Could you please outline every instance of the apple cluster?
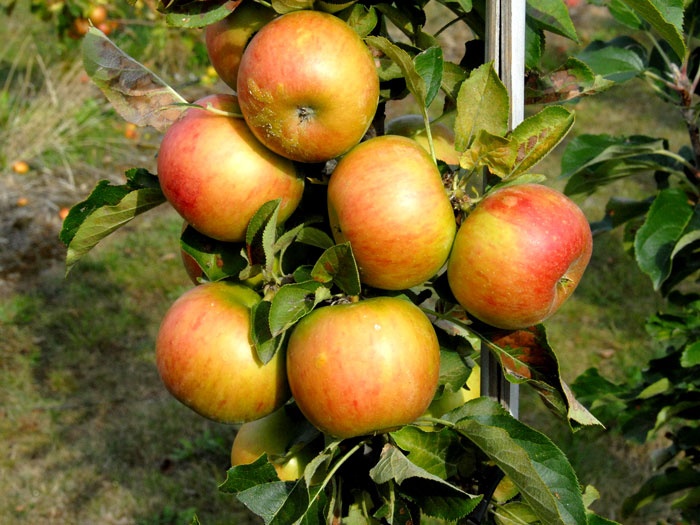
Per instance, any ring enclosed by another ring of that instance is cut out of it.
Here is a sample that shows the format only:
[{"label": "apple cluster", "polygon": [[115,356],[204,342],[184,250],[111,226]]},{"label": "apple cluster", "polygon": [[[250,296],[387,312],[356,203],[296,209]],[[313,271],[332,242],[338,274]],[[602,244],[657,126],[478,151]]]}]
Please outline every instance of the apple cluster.
[{"label": "apple cluster", "polygon": [[[379,100],[379,81],[374,58],[361,38],[340,18],[321,11],[297,11],[280,16],[256,2],[244,2],[228,17],[207,27],[206,42],[211,62],[222,80],[237,93],[205,96],[173,123],[163,138],[158,157],[158,177],[166,198],[192,228],[220,242],[243,243],[251,218],[264,203],[281,198],[278,220],[281,224],[294,213],[304,194],[305,182],[300,163],[321,163],[338,158],[327,187],[328,220],[335,243],[350,243],[363,286],[392,292],[420,286],[447,267],[448,283],[458,302],[474,317],[498,328],[515,329],[531,326],[551,315],[574,290],[591,255],[591,236],[587,221],[576,205],[560,193],[536,184],[511,185],[487,195],[457,228],[454,209],[428,148],[422,120],[409,115],[387,124],[387,134],[362,141],[373,121]],[[282,455],[287,445],[284,428],[288,421],[283,405],[292,397],[306,419],[325,434],[340,438],[370,434],[409,424],[428,410],[438,385],[440,354],[438,339],[429,318],[412,302],[393,296],[357,297],[315,309],[295,325],[285,347],[265,364],[261,363],[251,340],[251,309],[262,300],[257,290],[261,279],[236,282],[229,280],[200,284],[180,297],[166,313],[157,338],[157,368],[167,388],[179,400],[206,418],[228,423],[242,423],[232,454],[233,464],[253,461],[263,452]],[[459,164],[451,129],[437,124],[431,127],[437,157],[448,164]],[[298,476],[302,465],[275,465],[282,480]],[[441,402],[459,404],[479,391],[473,386]],[[202,273],[193,259],[184,255],[185,265],[196,284]]]}]

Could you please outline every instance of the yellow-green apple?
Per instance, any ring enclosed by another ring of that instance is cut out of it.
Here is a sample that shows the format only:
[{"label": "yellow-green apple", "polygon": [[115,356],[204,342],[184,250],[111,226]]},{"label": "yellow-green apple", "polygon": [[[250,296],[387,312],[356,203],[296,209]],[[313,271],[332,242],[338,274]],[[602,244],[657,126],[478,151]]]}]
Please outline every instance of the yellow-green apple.
[{"label": "yellow-green apple", "polygon": [[245,50],[239,67],[237,89],[241,110],[250,128],[260,141],[274,151],[288,158],[303,162],[322,162],[343,154],[359,142],[370,125],[377,108],[379,89],[379,81],[373,58],[360,37],[342,20],[332,15],[317,11],[296,11],[277,18],[266,25],[254,36]]},{"label": "yellow-green apple", "polygon": [[524,328],[539,323],[554,313],[576,288],[590,259],[592,248],[591,230],[583,213],[574,202],[558,191],[538,184],[520,184],[498,190],[485,197],[466,218],[457,234],[448,265],[448,278],[450,287],[456,298],[466,311],[482,321],[499,328],[514,329]]},{"label": "yellow-green apple", "polygon": [[390,297],[378,297],[353,303],[323,307],[304,317],[294,329],[287,349],[287,369],[290,388],[298,406],[307,419],[324,433],[337,437],[345,438],[385,431],[411,422],[423,413],[434,396],[437,387],[439,370],[439,345],[431,323],[418,307],[406,300]]},{"label": "yellow-green apple", "polygon": [[177,299],[166,314],[161,324],[156,343],[156,360],[159,373],[166,387],[174,397],[204,417],[226,423],[246,422],[258,419],[273,412],[290,397],[285,369],[285,355],[280,351],[266,365],[260,361],[250,339],[250,310],[260,299],[257,293],[245,286],[221,281],[194,287]]},{"label": "yellow-green apple", "polygon": [[450,411],[461,406],[465,403],[480,396],[480,367],[476,364],[472,369],[465,386],[454,392],[445,391],[439,399],[433,400],[424,414],[424,416],[438,418]]},{"label": "yellow-green apple", "polygon": [[293,436],[291,432],[294,426],[294,421],[287,415],[285,407],[282,407],[271,414],[260,419],[243,424],[238,431],[233,443],[231,453],[231,466],[253,463],[265,452],[277,472],[279,479],[283,481],[293,481],[301,477],[307,464],[312,460],[315,454],[310,446],[306,446],[295,452],[288,453],[287,449]]},{"label": "yellow-green apple", "polygon": [[244,48],[255,33],[276,16],[275,11],[258,3],[248,0],[238,5],[232,13],[225,18],[207,26],[205,32],[206,47],[210,61],[219,77],[231,88],[236,91],[238,69]]},{"label": "yellow-green apple", "polygon": [[[429,141],[426,132],[423,117],[412,114],[398,117],[388,122],[385,127],[385,133],[404,136],[411,138],[420,144],[426,151],[430,151]],[[455,150],[454,145],[455,136],[453,131],[445,124],[438,122],[430,123],[431,134],[434,148],[437,159],[451,165],[458,165],[460,154]]]},{"label": "yellow-green apple", "polygon": [[[263,146],[250,132],[243,119],[217,114],[200,108],[189,108],[182,117],[171,125],[163,138],[158,155],[158,175],[162,189],[167,199],[186,221],[201,233],[222,241],[243,241],[249,221],[261,205],[268,201],[281,198],[282,202],[279,213],[279,220],[284,221],[294,210],[300,201],[304,185],[303,179],[297,176],[294,166],[289,160],[275,154]],[[195,102],[205,107],[210,103],[213,108],[229,112],[239,112],[235,97],[231,95],[212,95]]]},{"label": "yellow-green apple", "polygon": [[328,207],[331,226],[336,243],[350,241],[359,269],[362,282],[375,287],[392,290],[405,289],[422,283],[435,274],[446,261],[455,235],[456,225],[452,207],[443,185],[439,171],[426,151],[414,141],[405,137],[387,135],[368,140],[355,147],[341,159],[331,176],[328,188]]}]

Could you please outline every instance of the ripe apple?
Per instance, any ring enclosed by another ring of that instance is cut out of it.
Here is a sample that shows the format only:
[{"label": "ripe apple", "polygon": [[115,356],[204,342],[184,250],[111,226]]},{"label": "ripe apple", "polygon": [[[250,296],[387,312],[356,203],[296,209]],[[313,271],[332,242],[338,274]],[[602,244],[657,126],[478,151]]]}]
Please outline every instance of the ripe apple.
[{"label": "ripe apple", "polygon": [[24,161],[17,161],[13,163],[12,168],[15,173],[20,174],[25,174],[29,172],[30,168],[30,166]]},{"label": "ripe apple", "polygon": [[238,74],[237,90],[242,113],[255,136],[272,150],[288,158],[303,162],[322,162],[343,154],[359,142],[371,123],[378,104],[379,82],[375,64],[370,52],[361,39],[344,21],[332,15],[317,11],[295,11],[275,19],[263,27],[253,38],[243,53]]},{"label": "ripe apple", "polygon": [[233,443],[231,453],[231,466],[253,463],[265,452],[275,469],[280,480],[285,481],[293,481],[299,479],[303,475],[306,465],[312,460],[315,455],[311,447],[307,446],[295,453],[285,455],[290,442],[294,422],[287,414],[285,407],[282,407],[271,414],[260,419],[243,424],[238,431]]},{"label": "ripe apple", "polygon": [[371,139],[358,145],[341,159],[331,176],[328,191],[329,218],[336,243],[350,241],[363,282],[374,287],[391,290],[405,289],[424,282],[438,271],[447,259],[455,235],[456,225],[452,207],[444,188],[438,169],[424,149],[414,141],[405,137],[387,135]]},{"label": "ripe apple", "polygon": [[388,430],[411,422],[425,411],[436,391],[439,371],[439,345],[431,323],[418,307],[406,300],[390,297],[378,297],[354,303],[324,307],[316,310],[301,320],[290,337],[287,354],[287,368],[290,387],[298,407],[309,421],[324,433],[341,438],[345,438]]},{"label": "ripe apple", "polygon": [[456,408],[461,406],[468,401],[480,397],[480,367],[476,364],[472,369],[465,386],[454,392],[445,391],[441,397],[433,401],[423,415],[430,417],[438,418]]},{"label": "ripe apple", "polygon": [[[385,127],[385,133],[405,136],[411,138],[420,144],[426,151],[430,152],[430,148],[428,138],[426,132],[423,118],[419,115],[403,115],[388,122]],[[433,145],[437,159],[451,165],[459,165],[460,154],[455,150],[454,145],[455,136],[453,131],[446,125],[440,122],[430,123],[431,134],[433,141]]]},{"label": "ripe apple", "polygon": [[574,202],[556,190],[538,184],[522,184],[495,191],[478,204],[462,224],[456,238],[448,266],[448,278],[451,290],[465,310],[482,321],[499,328],[512,329],[524,328],[539,323],[554,313],[576,288],[590,259],[592,248],[591,230],[584,215]]},{"label": "ripe apple", "polygon": [[279,408],[290,397],[286,378],[284,352],[278,352],[271,361],[264,365],[259,360],[250,340],[250,308],[260,300],[257,293],[245,286],[221,281],[194,287],[180,297],[167,312],[161,324],[156,343],[156,360],[159,373],[166,387],[175,398],[201,415],[216,421],[231,423],[250,421],[261,418]]},{"label": "ripe apple", "polygon": [[256,2],[248,1],[242,3],[227,17],[206,27],[205,34],[206,47],[212,66],[221,79],[232,89],[236,91],[239,64],[245,47],[252,36],[266,24],[276,16],[275,11]]},{"label": "ripe apple", "polygon": [[[218,115],[200,108],[189,108],[182,117],[170,126],[162,141],[158,157],[158,176],[166,198],[187,222],[203,234],[222,241],[243,241],[249,221],[260,206],[271,199],[283,198],[278,220],[283,221],[293,212],[301,198],[304,185],[303,179],[298,177],[291,162],[271,152],[256,140],[242,119]],[[236,98],[231,95],[212,95],[196,102],[201,105],[211,104],[214,108],[237,113]]]},{"label": "ripe apple", "polygon": [[92,23],[93,25],[97,26],[107,21],[108,13],[107,8],[103,5],[96,5],[90,9],[88,14],[88,18]]}]

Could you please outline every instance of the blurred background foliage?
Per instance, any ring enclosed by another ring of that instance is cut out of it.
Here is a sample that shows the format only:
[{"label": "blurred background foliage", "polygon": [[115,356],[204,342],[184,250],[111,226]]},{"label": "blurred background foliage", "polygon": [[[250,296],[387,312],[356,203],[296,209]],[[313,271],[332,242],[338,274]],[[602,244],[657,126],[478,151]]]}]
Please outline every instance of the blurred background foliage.
[{"label": "blurred background foliage", "polygon": [[[81,70],[77,21],[89,18],[96,4],[107,8],[111,39],[189,98],[227,89],[210,69],[201,31],[168,28],[151,1],[116,2],[0,0],[0,213],[0,481],[0,523],[120,523],[187,524],[196,511],[202,523],[255,523],[255,519],[216,489],[226,470],[235,429],[206,421],[180,405],[163,389],[154,366],[154,338],[164,311],[190,285],[179,258],[180,217],[166,206],[134,222],[107,240],[65,279],[62,261],[65,252],[57,237],[62,210],[86,195],[97,179],[123,180],[123,170],[134,165],[153,169],[160,134],[152,130],[130,127],[119,118]],[[592,365],[615,381],[639,379],[648,360],[661,354],[644,329],[644,321],[662,302],[620,242],[622,231],[595,238],[593,260],[576,294],[547,325],[568,383]],[[597,486],[602,498],[592,506],[601,515],[619,519],[620,505],[654,471],[649,452],[665,443],[663,435],[647,445],[633,445],[612,433],[584,430],[572,436],[564,423],[553,419],[529,390],[523,388],[522,419],[554,438],[570,459],[582,483]],[[576,102],[577,122],[568,139],[537,167],[561,190],[559,161],[568,141],[581,133],[644,134],[666,137],[675,151],[688,139],[682,123],[646,93],[642,81],[632,80],[624,87]],[[582,47],[596,39],[608,40],[620,32],[605,9],[591,4],[569,2]],[[598,220],[610,196],[618,193],[641,198],[654,189],[653,181],[635,176],[576,199],[591,220]],[[464,40],[471,38],[465,25],[455,24],[439,35],[447,56],[460,57]],[[624,522],[631,525],[663,522],[674,515],[666,502],[658,501]],[[557,66],[577,49],[571,41],[551,35],[543,65]],[[445,24],[443,7],[430,3],[428,32]],[[412,111],[410,100],[389,103],[387,118]]]}]

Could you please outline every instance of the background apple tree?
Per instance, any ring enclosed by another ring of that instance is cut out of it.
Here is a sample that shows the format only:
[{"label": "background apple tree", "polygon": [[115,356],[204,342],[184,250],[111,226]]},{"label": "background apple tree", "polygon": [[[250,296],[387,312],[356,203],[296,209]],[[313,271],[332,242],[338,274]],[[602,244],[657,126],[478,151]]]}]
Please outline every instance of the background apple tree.
[{"label": "background apple tree", "polygon": [[[336,243],[327,214],[326,192],[336,160],[318,163],[294,163],[307,182],[299,208],[285,222],[279,221],[280,200],[264,203],[250,220],[242,244],[211,239],[191,227],[184,228],[180,241],[183,252],[199,269],[198,282],[246,281],[263,295],[251,311],[250,337],[259,360],[266,363],[283,353],[296,326],[314,311],[388,296],[409,301],[423,310],[435,327],[440,347],[439,385],[429,414],[390,432],[338,439],[322,433],[306,420],[292,402],[283,407],[285,443],[276,451],[231,468],[220,490],[234,495],[267,523],[423,523],[461,520],[470,523],[610,523],[587,509],[597,496],[594,487],[581,487],[565,455],[547,437],[517,420],[492,399],[468,395],[448,404],[465,384],[474,389],[474,369],[483,351],[495,354],[508,380],[534,388],[554,415],[567,421],[573,433],[587,426],[599,426],[611,413],[588,412],[561,377],[555,351],[548,343],[544,325],[501,330],[472,318],[453,297],[445,269],[414,287],[388,291],[363,284],[350,243]],[[321,2],[297,1],[256,2],[269,10],[270,18],[299,10],[326,10],[347,23],[372,50],[379,79],[379,105],[366,138],[381,136],[392,129],[384,120],[385,103],[411,96],[419,111],[424,141],[438,167],[459,225],[489,196],[498,190],[547,179],[532,169],[566,136],[574,122],[574,112],[562,104],[603,90],[636,74],[645,74],[667,99],[679,92],[692,140],[699,141],[692,103],[697,65],[681,37],[683,9],[673,3],[632,1],[611,5],[611,11],[626,23],[647,29],[654,46],[648,57],[626,37],[607,44],[597,43],[550,71],[539,66],[547,32],[578,40],[564,3],[558,0],[528,1],[526,55],[526,103],[546,105],[512,130],[508,129],[509,97],[491,63],[484,63],[485,3],[477,1],[440,1],[455,14],[451,23],[466,23],[476,38],[467,42],[460,63],[446,61],[434,35],[425,32],[424,2]],[[630,221],[642,226],[632,231],[638,260],[657,286],[669,291],[698,268],[691,263],[697,239],[697,157],[668,151],[661,140],[645,138],[583,137],[571,142],[564,160],[570,177],[567,193],[591,192],[599,184],[640,169],[655,169],[660,191],[653,202],[611,201],[606,218],[594,226],[594,234]],[[212,105],[198,106],[182,97],[166,81],[110,42],[101,31],[91,28],[82,41],[85,70],[127,121],[165,131],[187,110],[218,111]],[[68,270],[102,239],[137,216],[167,201],[158,177],[139,167],[127,171],[123,186],[100,182],[87,199],[72,208],[60,236],[66,245]],[[241,2],[173,2],[159,6],[170,25],[203,28],[235,14]],[[439,159],[436,123],[453,128],[457,162]],[[585,401],[603,380],[592,371],[578,380],[574,391]],[[674,348],[689,370],[694,366],[692,333]],[[301,458],[303,475],[283,481],[278,467]],[[694,303],[686,294],[676,303],[692,309]],[[662,316],[656,322],[660,332],[672,322]],[[615,409],[627,400],[621,389]],[[441,113],[430,126],[429,111]]]}]

